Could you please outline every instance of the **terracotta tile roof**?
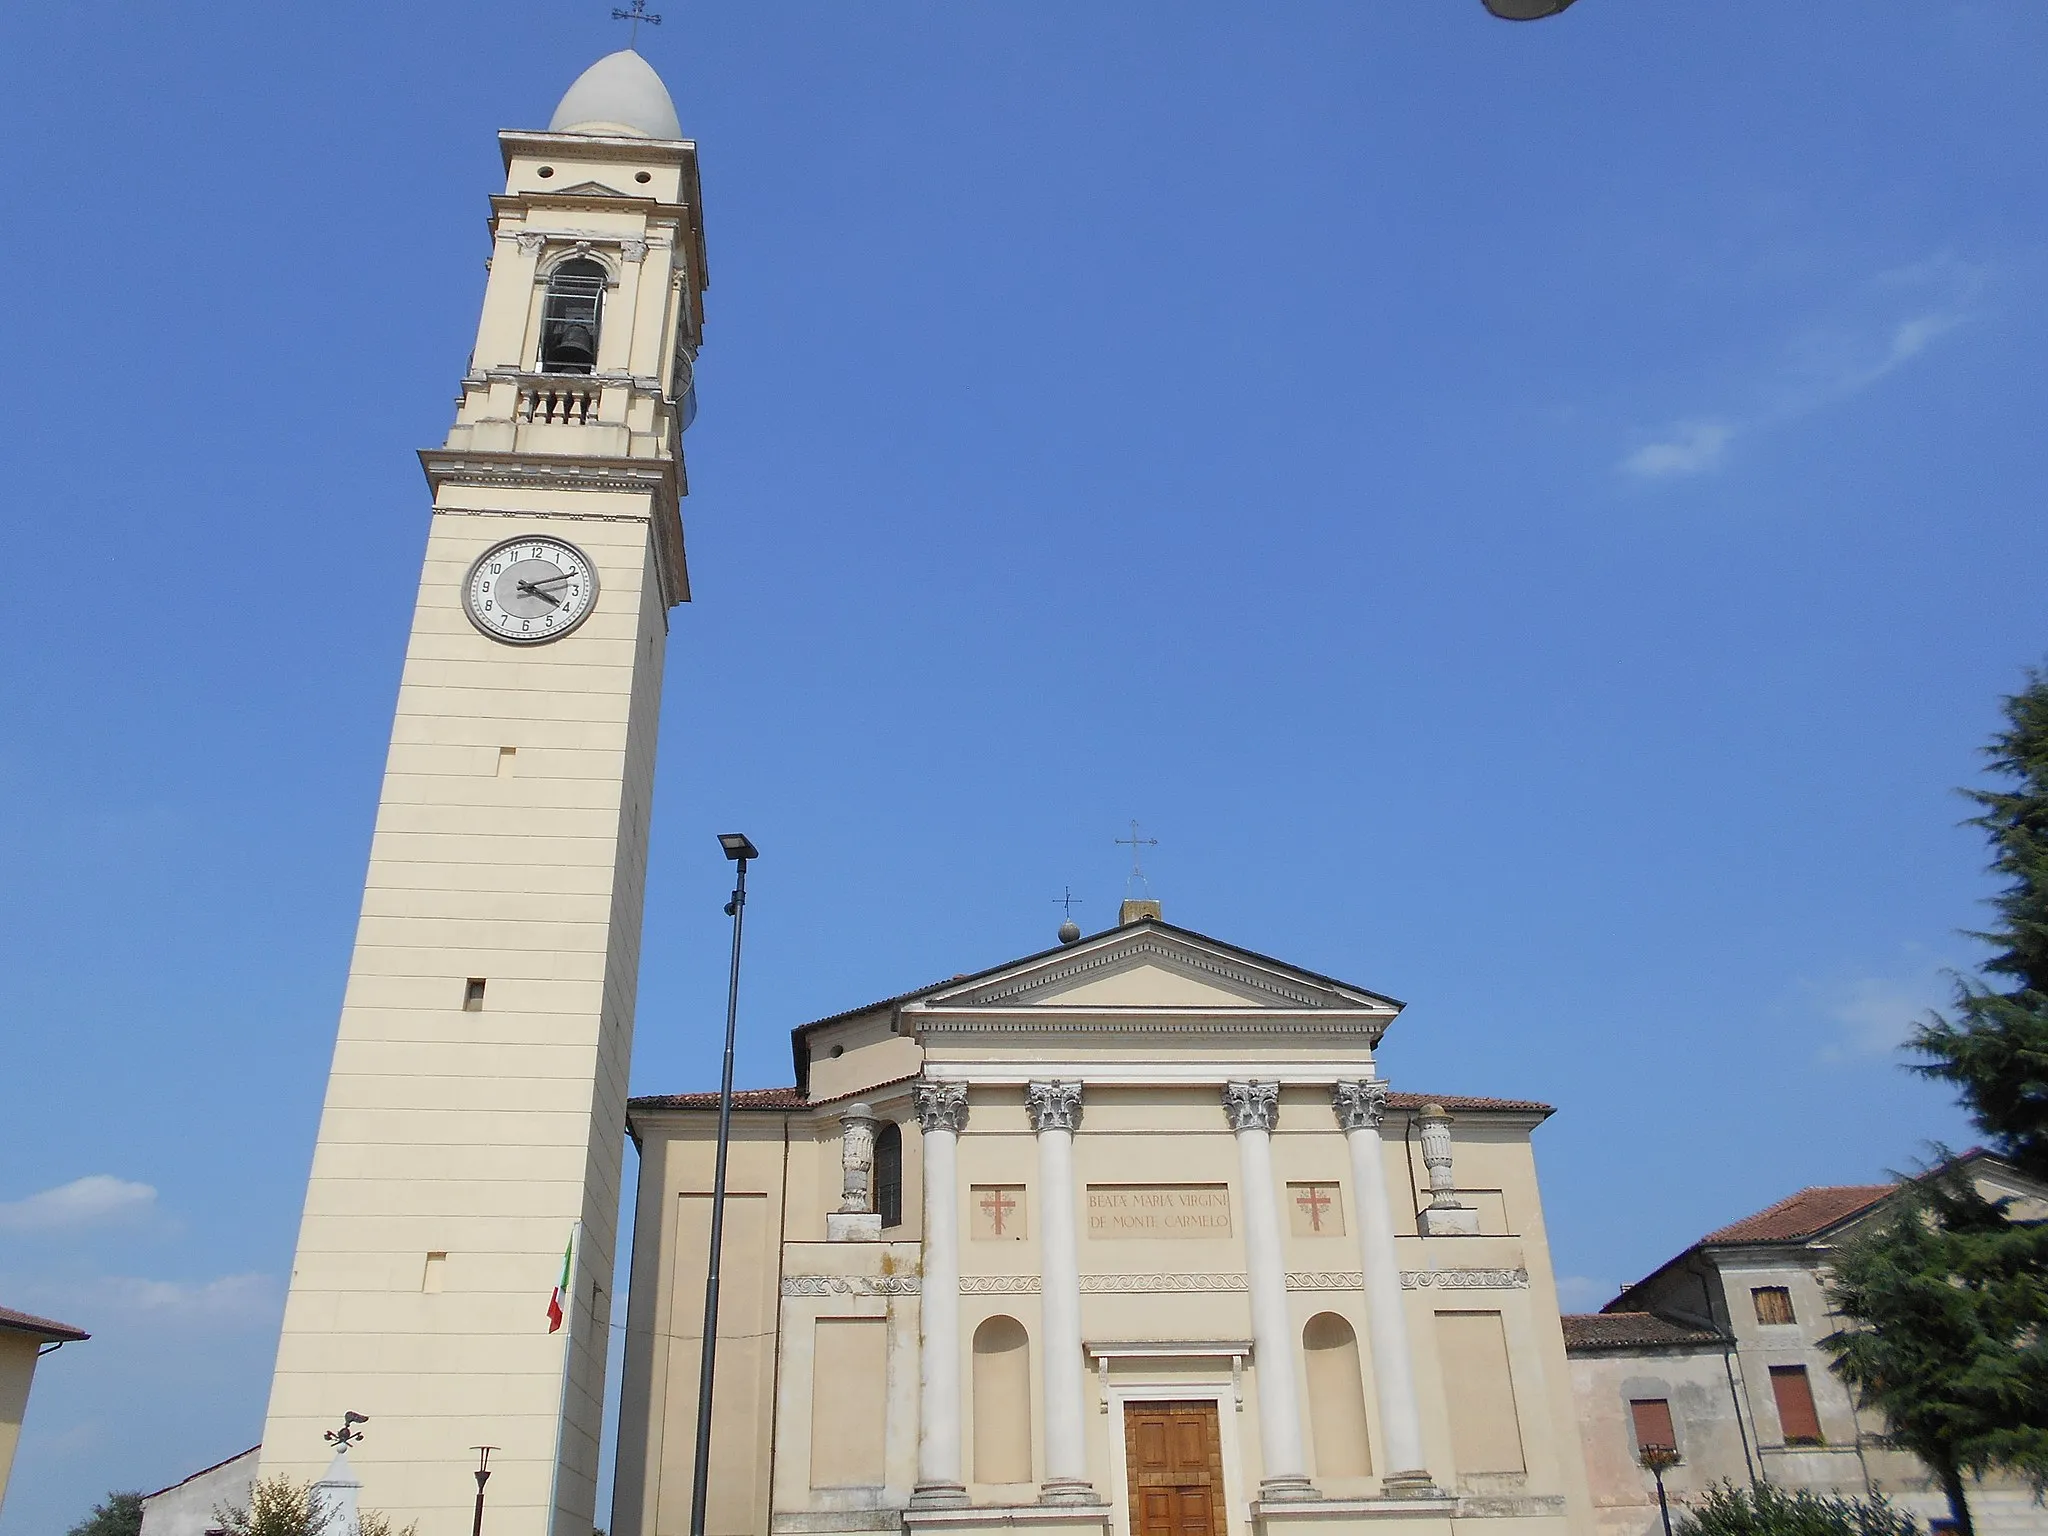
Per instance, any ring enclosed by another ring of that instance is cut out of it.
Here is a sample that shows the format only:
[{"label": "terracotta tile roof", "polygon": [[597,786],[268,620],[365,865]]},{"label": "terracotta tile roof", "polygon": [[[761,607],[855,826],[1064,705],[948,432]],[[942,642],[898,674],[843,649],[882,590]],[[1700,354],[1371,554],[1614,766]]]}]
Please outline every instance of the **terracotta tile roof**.
[{"label": "terracotta tile roof", "polygon": [[1730,1342],[1717,1332],[1674,1323],[1647,1312],[1618,1312],[1595,1314],[1569,1314],[1561,1317],[1567,1351],[1589,1351],[1652,1347],[1722,1346]]},{"label": "terracotta tile roof", "polygon": [[[1482,1097],[1396,1093],[1388,1094],[1389,1109],[1412,1112],[1434,1102],[1452,1113],[1504,1112],[1550,1114],[1553,1107],[1539,1102]],[[789,1086],[734,1091],[735,1111],[787,1111],[814,1107],[874,1092],[912,1079],[903,1078],[825,1099],[811,1100],[800,1088]],[[676,1094],[638,1096],[629,1100],[629,1110],[692,1110],[717,1109],[719,1095],[714,1091]]]},{"label": "terracotta tile roof", "polygon": [[[792,1085],[761,1089],[736,1090],[733,1097],[734,1110],[779,1111],[806,1108],[809,1102],[806,1096]],[[720,1095],[716,1092],[696,1092],[679,1094],[639,1096],[629,1099],[629,1110],[698,1109],[717,1109]]]},{"label": "terracotta tile roof", "polygon": [[89,1339],[89,1334],[70,1325],[5,1307],[0,1307],[0,1329],[42,1335],[52,1340],[68,1342]]},{"label": "terracotta tile roof", "polygon": [[1748,1217],[1707,1234],[1702,1243],[1753,1243],[1802,1241],[1850,1217],[1865,1211],[1896,1191],[1897,1184],[1810,1187]]}]

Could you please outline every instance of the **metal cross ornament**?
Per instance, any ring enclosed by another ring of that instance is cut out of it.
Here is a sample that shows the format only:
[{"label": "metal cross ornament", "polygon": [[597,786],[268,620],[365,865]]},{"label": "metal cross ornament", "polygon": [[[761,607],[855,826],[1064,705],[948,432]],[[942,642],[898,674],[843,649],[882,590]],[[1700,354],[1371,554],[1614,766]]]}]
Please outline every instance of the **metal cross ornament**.
[{"label": "metal cross ornament", "polygon": [[1063,915],[1071,920],[1071,908],[1078,904],[1085,904],[1084,899],[1073,897],[1070,886],[1064,888],[1063,897],[1056,899],[1057,904],[1063,905]]},{"label": "metal cross ornament", "polygon": [[650,14],[646,12],[647,0],[631,0],[630,9],[613,8],[611,12],[612,19],[632,22],[632,30],[629,36],[629,49],[637,49],[637,27],[644,22],[650,25],[661,25],[662,18],[660,14]]},{"label": "metal cross ornament", "polygon": [[1114,840],[1120,846],[1130,846],[1132,850],[1132,869],[1127,881],[1127,893],[1133,881],[1149,890],[1149,882],[1143,873],[1141,865],[1141,851],[1143,846],[1158,846],[1157,838],[1147,838],[1139,836],[1139,822],[1134,819],[1130,822],[1131,836]]}]

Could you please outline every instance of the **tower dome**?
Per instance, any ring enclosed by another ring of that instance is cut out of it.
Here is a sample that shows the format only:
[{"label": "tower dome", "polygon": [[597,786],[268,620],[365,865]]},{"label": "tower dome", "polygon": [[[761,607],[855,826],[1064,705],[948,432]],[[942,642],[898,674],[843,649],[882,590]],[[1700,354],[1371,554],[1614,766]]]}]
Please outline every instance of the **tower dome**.
[{"label": "tower dome", "polygon": [[583,72],[563,96],[548,125],[549,132],[569,132],[673,140],[683,138],[671,95],[657,73],[637,52],[629,49],[606,55]]}]

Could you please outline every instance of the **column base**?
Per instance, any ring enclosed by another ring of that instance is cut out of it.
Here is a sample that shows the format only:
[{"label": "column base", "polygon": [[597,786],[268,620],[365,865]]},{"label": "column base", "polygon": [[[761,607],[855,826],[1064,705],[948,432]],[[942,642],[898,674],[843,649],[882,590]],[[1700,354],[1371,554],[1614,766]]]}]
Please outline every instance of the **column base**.
[{"label": "column base", "polygon": [[1091,1482],[1085,1479],[1065,1478],[1050,1478],[1041,1484],[1039,1503],[1049,1505],[1101,1504],[1102,1500]]},{"label": "column base", "polygon": [[1307,1502],[1321,1499],[1322,1495],[1305,1475],[1282,1475],[1262,1479],[1256,1496],[1261,1504]]},{"label": "column base", "polygon": [[969,1505],[970,1499],[966,1487],[956,1483],[920,1483],[914,1489],[908,1507],[913,1510],[962,1508]]},{"label": "column base", "polygon": [[832,1242],[880,1242],[882,1231],[880,1213],[866,1212],[833,1212],[827,1214],[827,1241]]},{"label": "column base", "polygon": [[1388,1473],[1382,1477],[1380,1498],[1394,1500],[1440,1499],[1451,1497],[1445,1491],[1437,1487],[1426,1469],[1409,1469]]}]

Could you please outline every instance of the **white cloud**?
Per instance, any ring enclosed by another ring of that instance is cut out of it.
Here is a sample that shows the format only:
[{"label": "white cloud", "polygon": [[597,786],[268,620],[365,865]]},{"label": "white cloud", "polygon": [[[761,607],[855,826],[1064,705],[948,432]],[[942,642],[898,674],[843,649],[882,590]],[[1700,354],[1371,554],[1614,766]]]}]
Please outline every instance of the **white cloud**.
[{"label": "white cloud", "polygon": [[1560,1308],[1568,1312],[1594,1311],[1616,1296],[1619,1288],[1610,1281],[1581,1276],[1558,1276],[1556,1281]]},{"label": "white cloud", "polygon": [[1819,1051],[1819,1060],[1838,1066],[1890,1060],[1905,1043],[1913,1026],[1949,1001],[1950,985],[1940,964],[1916,947],[1912,952],[1918,963],[1893,975],[1865,976],[1827,984],[1807,984],[1807,1007],[1833,1026],[1832,1037]]},{"label": "white cloud", "polygon": [[1618,460],[1615,471],[1639,481],[1661,481],[1711,472],[1726,463],[1728,447],[1740,436],[1779,426],[1868,390],[1970,320],[1986,282],[1985,270],[1944,254],[1882,274],[1847,292],[1829,314],[1808,323],[1794,335],[1749,391],[1754,403],[1743,409],[1687,418],[1665,428]]},{"label": "white cloud", "polygon": [[1627,456],[1620,464],[1621,471],[1642,479],[1660,479],[1701,473],[1719,466],[1735,429],[1729,424],[1715,419],[1680,423],[1664,441],[1645,444]]},{"label": "white cloud", "polygon": [[162,1320],[248,1321],[269,1319],[282,1301],[273,1277],[258,1273],[244,1273],[200,1281],[169,1281],[130,1277],[104,1277],[89,1288],[97,1292],[102,1306],[121,1312]]},{"label": "white cloud", "polygon": [[0,1202],[0,1231],[19,1233],[66,1231],[138,1217],[153,1210],[158,1191],[150,1185],[96,1173],[12,1202]]}]

